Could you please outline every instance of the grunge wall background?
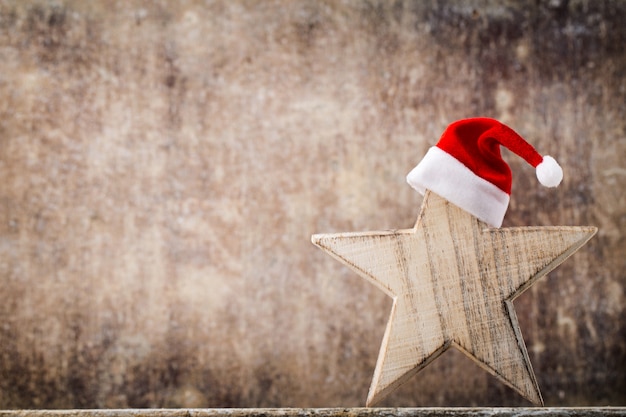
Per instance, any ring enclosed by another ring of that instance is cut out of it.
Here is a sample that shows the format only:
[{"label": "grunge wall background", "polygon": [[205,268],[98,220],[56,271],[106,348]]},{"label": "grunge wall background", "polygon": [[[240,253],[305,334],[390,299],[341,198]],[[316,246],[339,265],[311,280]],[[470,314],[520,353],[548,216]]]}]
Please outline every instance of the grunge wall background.
[{"label": "grunge wall background", "polygon": [[[504,225],[597,225],[600,231],[589,244],[515,302],[530,356],[547,405],[623,405],[626,401],[626,317],[624,291],[626,284],[626,25],[626,3],[616,0],[467,1],[463,0],[419,1],[34,1],[0,0],[0,407],[304,407],[363,406],[391,304],[387,297],[309,243],[311,233],[412,227],[422,199],[403,180],[451,120],[480,114],[501,119],[565,167],[565,181],[556,191],[539,187],[532,168],[507,152],[514,174],[512,201]],[[387,406],[530,405],[456,351],[445,354],[385,401]]]}]

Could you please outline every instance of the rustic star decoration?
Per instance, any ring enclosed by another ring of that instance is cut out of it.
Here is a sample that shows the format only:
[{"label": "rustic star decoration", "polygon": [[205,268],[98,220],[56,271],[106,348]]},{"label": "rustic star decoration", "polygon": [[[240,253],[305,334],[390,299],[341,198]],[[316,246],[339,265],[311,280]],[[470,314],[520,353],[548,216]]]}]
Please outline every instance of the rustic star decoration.
[{"label": "rustic star decoration", "polygon": [[594,227],[533,227],[491,228],[485,223],[427,189],[416,225],[412,229],[355,233],[319,234],[311,236],[313,243],[352,269],[394,299],[366,404],[371,407],[451,347],[459,349],[487,371],[537,405],[543,405],[543,400],[532,368],[513,305],[513,300],[543,276],[558,266],[588,241],[598,230]]}]

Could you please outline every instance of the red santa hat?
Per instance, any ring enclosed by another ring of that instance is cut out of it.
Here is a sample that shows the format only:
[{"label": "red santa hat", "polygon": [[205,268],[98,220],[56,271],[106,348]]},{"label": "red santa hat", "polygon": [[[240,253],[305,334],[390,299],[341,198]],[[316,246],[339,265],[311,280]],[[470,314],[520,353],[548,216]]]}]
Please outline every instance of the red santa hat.
[{"label": "red santa hat", "polygon": [[561,182],[563,175],[562,169],[551,156],[542,156],[518,134],[507,126],[493,119],[487,118],[471,118],[454,122],[447,127],[436,146],[431,147],[420,163],[407,176],[408,183],[422,195],[427,188],[493,227],[500,227],[509,204],[512,179],[511,171],[507,163],[501,158],[500,145],[504,146],[522,158],[536,169],[537,178],[542,185],[555,188]]}]

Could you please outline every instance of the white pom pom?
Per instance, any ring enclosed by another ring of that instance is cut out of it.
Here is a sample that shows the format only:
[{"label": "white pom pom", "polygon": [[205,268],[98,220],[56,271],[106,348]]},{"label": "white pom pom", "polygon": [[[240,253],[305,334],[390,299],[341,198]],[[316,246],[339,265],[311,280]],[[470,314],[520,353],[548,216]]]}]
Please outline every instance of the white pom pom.
[{"label": "white pom pom", "polygon": [[538,179],[541,184],[547,187],[555,187],[559,185],[563,178],[563,173],[562,169],[553,157],[547,155],[543,157],[543,161],[536,167],[536,174]]}]

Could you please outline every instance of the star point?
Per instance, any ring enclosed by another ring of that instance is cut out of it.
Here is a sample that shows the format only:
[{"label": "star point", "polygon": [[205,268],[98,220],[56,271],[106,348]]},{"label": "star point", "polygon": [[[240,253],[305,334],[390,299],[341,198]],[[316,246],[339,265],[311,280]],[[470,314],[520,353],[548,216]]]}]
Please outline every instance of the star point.
[{"label": "star point", "polygon": [[535,282],[560,264],[589,240],[597,230],[592,227],[537,227],[491,228],[470,214],[437,195],[427,190],[416,225],[411,229],[373,232],[312,235],[312,242],[393,298],[393,303],[382,343],[366,405],[374,405],[448,349],[454,346],[503,382],[537,405],[544,405],[518,324],[512,301]]}]

